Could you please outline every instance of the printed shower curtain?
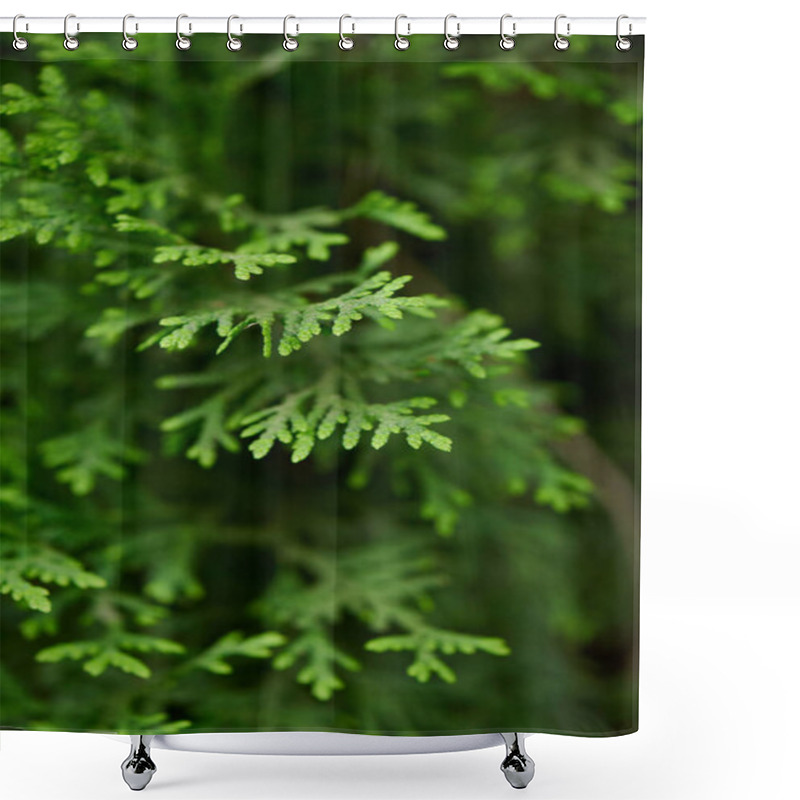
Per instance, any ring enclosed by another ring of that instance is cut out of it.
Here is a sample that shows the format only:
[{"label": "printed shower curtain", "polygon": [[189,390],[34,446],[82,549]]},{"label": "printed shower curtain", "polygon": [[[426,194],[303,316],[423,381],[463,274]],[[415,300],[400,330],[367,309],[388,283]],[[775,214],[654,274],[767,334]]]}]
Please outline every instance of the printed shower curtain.
[{"label": "printed shower curtain", "polygon": [[450,52],[436,36],[417,36],[402,53],[387,36],[356,36],[353,50],[341,52],[335,35],[308,35],[289,53],[275,36],[247,36],[239,53],[226,51],[224,36],[195,36],[191,50],[178,51],[172,35],[147,35],[128,53],[115,34],[86,34],[70,53],[57,35],[34,35],[25,53],[2,41],[2,407],[2,728],[137,733],[306,730],[412,735],[520,731],[612,736],[637,730],[637,704],[641,161],[643,36],[621,53],[611,37],[572,36],[569,50],[557,51],[550,36],[523,36],[506,52],[493,36],[466,37]]}]

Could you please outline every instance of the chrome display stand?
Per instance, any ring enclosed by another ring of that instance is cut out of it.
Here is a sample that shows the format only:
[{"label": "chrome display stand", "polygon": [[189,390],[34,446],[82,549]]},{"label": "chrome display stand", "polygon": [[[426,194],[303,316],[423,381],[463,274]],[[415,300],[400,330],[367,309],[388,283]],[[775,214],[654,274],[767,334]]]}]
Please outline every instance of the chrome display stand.
[{"label": "chrome display stand", "polygon": [[[442,752],[481,748],[504,742],[507,754],[499,766],[512,788],[524,789],[534,777],[535,765],[525,749],[523,733],[506,733],[470,736],[410,737],[388,737],[339,734],[311,734],[293,733],[295,744],[288,746],[285,742],[277,751],[271,747],[259,751],[256,740],[251,740],[254,744],[245,748],[232,743],[227,745],[222,737],[237,738],[238,734],[130,735],[130,752],[121,765],[123,780],[133,791],[142,791],[149,783],[157,770],[150,748],[159,744],[165,749],[189,750],[199,752],[237,752],[273,754],[302,754],[309,753],[324,754],[379,754],[425,752]],[[324,746],[322,750],[311,746],[310,736],[323,736],[327,742],[334,740],[349,742],[346,749]],[[361,747],[352,741],[370,739],[370,747]],[[198,737],[196,746],[187,743],[193,736]],[[303,748],[304,736],[309,745]]]}]

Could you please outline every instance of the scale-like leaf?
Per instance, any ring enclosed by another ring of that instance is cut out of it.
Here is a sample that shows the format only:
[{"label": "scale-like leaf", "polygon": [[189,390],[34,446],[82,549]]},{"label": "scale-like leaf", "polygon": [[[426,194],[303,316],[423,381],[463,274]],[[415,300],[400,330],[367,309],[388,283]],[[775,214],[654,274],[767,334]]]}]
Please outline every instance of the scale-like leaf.
[{"label": "scale-like leaf", "polygon": [[225,660],[232,657],[239,656],[261,659],[266,659],[271,657],[275,648],[282,646],[286,641],[286,636],[272,630],[246,638],[240,631],[231,631],[223,636],[206,650],[194,658],[189,664],[193,667],[207,670],[216,674],[225,675],[233,673],[233,667]]},{"label": "scale-like leaf", "polygon": [[437,675],[446,682],[451,683],[456,682],[456,673],[436,653],[451,655],[456,653],[471,654],[482,652],[497,656],[504,656],[510,654],[510,649],[503,639],[498,637],[483,637],[427,627],[423,627],[409,634],[377,637],[370,640],[364,645],[367,650],[380,653],[390,651],[410,651],[414,653],[414,659],[407,669],[408,674],[421,682],[427,682],[433,674]]}]

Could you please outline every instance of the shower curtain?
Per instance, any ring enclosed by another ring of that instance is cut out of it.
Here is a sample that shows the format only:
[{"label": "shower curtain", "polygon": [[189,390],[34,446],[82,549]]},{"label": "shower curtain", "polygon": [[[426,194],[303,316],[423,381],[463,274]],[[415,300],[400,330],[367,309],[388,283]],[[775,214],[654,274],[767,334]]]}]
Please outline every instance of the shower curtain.
[{"label": "shower curtain", "polygon": [[116,34],[86,34],[71,52],[57,35],[32,35],[27,52],[16,52],[5,34],[2,49],[2,294],[2,667],[1,728],[124,733],[315,731],[408,735],[525,731],[595,736],[632,733],[637,727],[641,165],[643,36],[620,52],[613,37],[573,36],[563,52],[545,35],[521,36],[512,50],[501,50],[496,36],[463,37],[457,50],[444,49],[441,37],[417,36],[403,52],[386,36],[356,36],[352,50],[339,50],[336,35],[308,35],[292,53],[274,36],[246,36],[239,52],[229,52],[222,36],[195,36],[191,49],[179,51],[173,35],[147,35],[128,53]]}]

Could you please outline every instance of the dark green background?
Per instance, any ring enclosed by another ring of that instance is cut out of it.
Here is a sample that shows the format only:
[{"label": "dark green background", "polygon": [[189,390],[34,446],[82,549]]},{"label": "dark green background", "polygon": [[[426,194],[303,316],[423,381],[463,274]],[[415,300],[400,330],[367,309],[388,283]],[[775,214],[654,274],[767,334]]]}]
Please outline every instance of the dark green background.
[{"label": "dark green background", "polygon": [[[413,37],[410,50],[398,54],[388,37],[357,37],[353,52],[340,53],[335,37],[309,36],[289,55],[274,37],[245,37],[242,52],[229,54],[221,37],[196,37],[190,51],[177,53],[171,36],[143,36],[136,52],[123,53],[116,36],[84,36],[76,52],[65,53],[57,37],[30,36],[30,51],[19,55],[3,42],[1,79],[36,92],[39,69],[52,62],[66,78],[68,110],[87,133],[104,128],[108,147],[131,157],[114,168],[135,183],[164,175],[167,200],[128,213],[155,220],[207,246],[234,248],[243,236],[222,230],[203,200],[241,194],[259,214],[288,216],[308,207],[347,208],[375,189],[418,204],[448,236],[426,241],[361,218],[342,227],[349,239],[322,262],[301,257],[298,265],[250,280],[248,292],[352,268],[365,248],[395,239],[401,248],[390,270],[415,276],[409,290],[459,296],[468,307],[500,313],[515,338],[530,337],[542,345],[528,354],[518,380],[549,394],[546,407],[518,417],[500,407],[469,429],[450,454],[430,456],[436,474],[477,490],[451,536],[441,536],[416,511],[420,499],[399,489],[391,472],[416,452],[399,443],[372,454],[373,477],[365,490],[347,486],[367,442],[350,454],[329,445],[327,455],[292,465],[283,449],[255,462],[247,450],[222,454],[210,470],[184,458],[185,441],[164,439],[157,424],[195,402],[189,394],[154,388],[159,376],[204,369],[215,344],[209,337],[201,352],[134,351],[144,335],[134,328],[108,350],[86,344],[84,332],[105,308],[121,304],[133,314],[138,301],[114,287],[82,291],[93,279],[96,244],[74,249],[19,236],[2,244],[3,328],[2,458],[6,485],[37,499],[9,540],[56,544],[108,581],[108,589],[53,586],[52,624],[25,621],[45,616],[2,598],[2,728],[127,731],[328,730],[414,734],[508,730],[604,735],[632,732],[637,726],[641,111],[643,36],[627,54],[616,51],[612,38],[575,37],[568,52],[555,52],[551,37],[523,37],[512,52],[500,52],[495,37],[469,37],[452,53],[435,37]],[[291,641],[297,626],[257,601],[282,572],[298,582],[285,589],[299,603],[314,587],[314,571],[289,557],[296,546],[336,560],[339,549],[400,541],[449,579],[430,593],[438,626],[506,640],[511,655],[461,654],[446,657],[458,680],[420,683],[404,673],[411,654],[366,652],[364,622],[344,613],[325,631],[329,641],[361,662],[360,671],[338,670],[346,685],[322,701],[297,682],[297,667],[278,672],[264,659],[232,658],[230,675],[175,667],[231,631],[281,630]],[[526,496],[499,496],[492,487],[493,464],[504,459],[503,426],[522,437],[561,411],[585,421],[585,432],[547,445],[554,458],[593,481],[597,490],[589,506],[559,513]],[[90,677],[77,661],[36,662],[35,652],[53,644],[91,638],[132,610],[97,598],[112,590],[162,607],[161,620],[139,627],[185,645],[188,655],[138,654],[153,671],[147,680],[115,669]],[[78,497],[43,464],[41,443],[106,415],[116,439],[147,454],[118,481],[101,476],[90,493]],[[147,592],[154,564],[182,560],[201,591]],[[78,158],[62,206],[95,192]],[[133,268],[146,258],[132,233],[111,242]],[[9,216],[25,178],[24,158],[4,190],[3,212]],[[21,141],[35,123],[36,113],[3,118],[14,141]],[[190,291],[207,298],[226,283],[196,271]],[[303,361],[271,355],[270,367],[302,381]],[[90,120],[80,101],[95,89],[106,95],[108,107]],[[232,363],[258,342],[236,342],[225,356]],[[181,175],[192,176],[189,192],[173,197]],[[337,358],[338,338],[319,354]]]}]

